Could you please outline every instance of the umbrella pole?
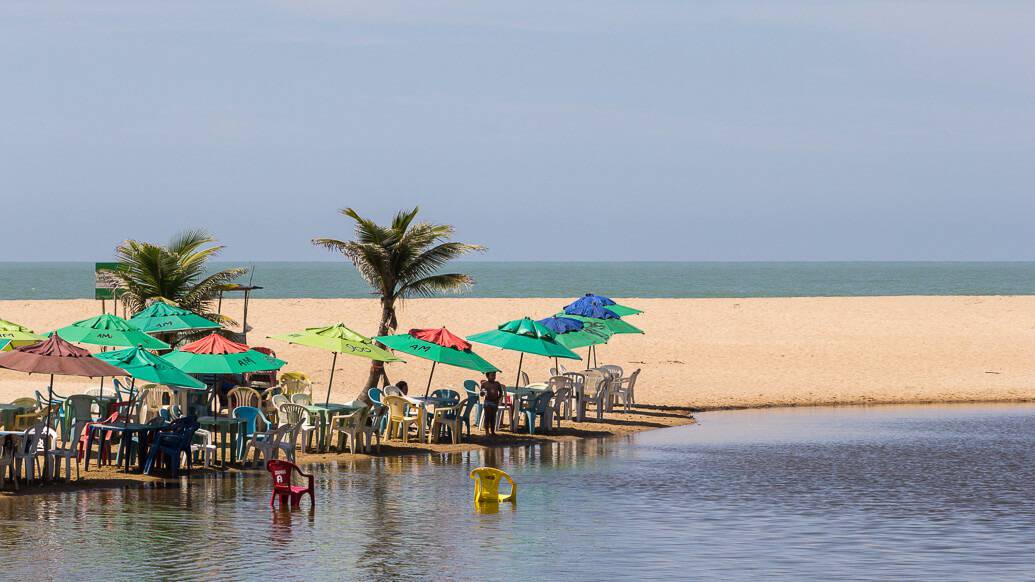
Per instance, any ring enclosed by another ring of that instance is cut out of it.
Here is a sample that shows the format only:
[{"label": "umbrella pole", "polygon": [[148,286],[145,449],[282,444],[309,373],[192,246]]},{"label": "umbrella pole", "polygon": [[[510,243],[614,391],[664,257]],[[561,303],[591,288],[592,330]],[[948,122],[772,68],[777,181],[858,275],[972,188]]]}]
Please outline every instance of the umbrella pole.
[{"label": "umbrella pole", "polygon": [[435,369],[437,362],[433,361],[433,363],[429,377],[428,382],[425,393],[425,396],[428,396],[432,384],[432,380]]},{"label": "umbrella pole", "polygon": [[[48,389],[48,398],[49,402],[47,410],[47,418],[43,437],[44,441],[44,474],[46,471],[46,460],[49,455],[47,453],[49,450],[51,413],[53,408],[53,390],[54,374],[51,374]],[[40,486],[45,482],[41,477]]]},{"label": "umbrella pole", "polygon": [[333,353],[332,363],[328,385],[327,392],[327,397],[325,402],[325,406],[329,405],[329,401],[336,363],[338,352]]},{"label": "umbrella pole", "polygon": [[523,360],[524,352],[520,352],[519,364],[515,384],[514,386],[517,387],[520,385],[520,376],[523,364]]}]

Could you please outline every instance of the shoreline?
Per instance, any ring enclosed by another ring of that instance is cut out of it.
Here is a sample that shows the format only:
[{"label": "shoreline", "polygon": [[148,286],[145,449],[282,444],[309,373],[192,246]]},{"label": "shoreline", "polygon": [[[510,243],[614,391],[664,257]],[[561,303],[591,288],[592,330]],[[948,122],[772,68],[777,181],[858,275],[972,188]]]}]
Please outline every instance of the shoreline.
[{"label": "shoreline", "polygon": [[[591,420],[576,424],[566,420],[548,433],[535,434],[500,432],[496,439],[489,439],[481,432],[473,434],[470,441],[457,444],[432,444],[415,442],[383,441],[381,449],[370,454],[328,451],[323,453],[297,451],[295,463],[304,469],[308,465],[336,462],[370,461],[385,458],[405,459],[428,455],[449,454],[551,443],[570,442],[601,438],[618,438],[661,428],[694,425],[696,421],[689,410],[673,408],[667,411],[635,409],[629,413],[606,413],[602,422]],[[94,463],[89,471],[80,470],[80,479],[60,480],[43,484],[21,482],[18,491],[14,490],[10,479],[0,494],[0,499],[107,489],[179,487],[186,476],[171,478],[158,475],[153,476],[135,472],[123,473],[111,465],[99,466]],[[214,476],[250,476],[267,474],[263,466],[247,466],[240,462],[229,466],[207,468],[196,466],[189,479],[206,478]]]},{"label": "shoreline", "polygon": [[[531,435],[519,433],[501,432],[498,439],[488,440],[484,434],[475,434],[470,442],[455,444],[403,443],[399,441],[383,441],[381,451],[372,453],[324,452],[297,452],[295,461],[301,468],[334,462],[355,463],[387,458],[405,459],[426,456],[598,439],[612,439],[660,429],[698,425],[694,413],[807,408],[864,408],[869,407],[928,406],[1009,405],[1035,404],[1035,399],[1009,401],[1000,400],[888,402],[866,402],[823,404],[763,405],[702,409],[689,409],[672,406],[638,405],[630,414],[618,413],[607,414],[602,423],[588,421],[577,425],[564,420],[561,429],[550,433]],[[94,467],[80,479],[55,481],[44,484],[22,482],[17,492],[9,486],[0,491],[0,500],[32,496],[110,489],[138,489],[181,488],[184,480],[231,477],[252,477],[265,474],[262,466],[251,467],[238,463],[232,466],[213,468],[195,467],[193,475],[173,478],[132,473],[120,473],[111,466]],[[653,413],[664,413],[669,422],[649,422],[631,423],[627,418],[641,415],[655,417]]]}]

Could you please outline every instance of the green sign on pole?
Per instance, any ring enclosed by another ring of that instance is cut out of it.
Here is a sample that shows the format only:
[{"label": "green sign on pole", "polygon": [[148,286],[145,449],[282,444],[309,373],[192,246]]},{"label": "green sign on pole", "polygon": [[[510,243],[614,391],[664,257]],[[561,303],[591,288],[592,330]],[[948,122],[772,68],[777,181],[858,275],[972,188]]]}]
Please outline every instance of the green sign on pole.
[{"label": "green sign on pole", "polygon": [[126,270],[125,264],[114,262],[99,262],[95,264],[95,299],[100,300],[116,299],[116,292],[117,282],[111,275],[111,271],[117,271]]}]

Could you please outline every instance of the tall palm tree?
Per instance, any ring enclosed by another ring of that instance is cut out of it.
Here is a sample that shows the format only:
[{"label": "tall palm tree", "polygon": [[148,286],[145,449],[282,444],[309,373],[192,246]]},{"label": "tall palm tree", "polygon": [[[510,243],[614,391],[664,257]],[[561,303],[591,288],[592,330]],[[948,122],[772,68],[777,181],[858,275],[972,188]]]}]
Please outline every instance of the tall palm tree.
[{"label": "tall palm tree", "polygon": [[121,299],[133,314],[143,309],[154,300],[161,300],[189,310],[209,319],[218,321],[227,320],[212,311],[212,302],[217,298],[220,287],[233,281],[248,271],[244,268],[233,268],[206,275],[206,263],[220,252],[223,248],[212,235],[202,230],[186,230],[176,235],[165,245],[133,240],[127,240],[116,248],[115,254],[124,269],[108,272],[121,291]]},{"label": "tall palm tree", "polygon": [[[313,244],[342,253],[350,260],[364,279],[380,297],[381,313],[378,335],[389,335],[397,329],[396,302],[409,297],[427,297],[442,293],[459,292],[473,285],[473,280],[469,275],[460,273],[437,273],[447,262],[468,253],[484,251],[482,246],[449,241],[455,231],[451,225],[438,225],[425,222],[413,222],[419,211],[419,206],[409,211],[402,210],[393,219],[390,225],[381,225],[361,216],[351,208],[342,209],[340,213],[354,220],[354,240],[345,241],[325,238],[313,239]],[[366,387],[376,386],[381,379],[387,380],[383,362],[372,362]]]}]

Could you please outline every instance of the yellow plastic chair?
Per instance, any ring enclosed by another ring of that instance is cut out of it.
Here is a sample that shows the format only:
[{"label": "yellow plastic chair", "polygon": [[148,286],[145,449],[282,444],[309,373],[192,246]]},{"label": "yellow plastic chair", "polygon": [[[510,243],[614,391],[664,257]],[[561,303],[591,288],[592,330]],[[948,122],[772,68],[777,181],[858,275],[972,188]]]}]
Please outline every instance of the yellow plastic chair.
[{"label": "yellow plastic chair", "polygon": [[[498,469],[487,467],[480,467],[470,472],[470,478],[475,480],[475,487],[474,500],[476,504],[487,503],[516,502],[517,488],[516,484],[508,474]],[[499,486],[502,480],[509,481],[511,488],[510,493],[505,495],[499,493]]]},{"label": "yellow plastic chair", "polygon": [[411,425],[420,426],[424,421],[424,416],[422,408],[415,406],[411,408],[416,409],[416,414],[407,414],[407,409],[408,403],[403,397],[385,395],[382,401],[389,410],[389,416],[385,434],[386,439],[392,438],[398,431],[404,443],[408,442],[409,436],[409,428]]}]

